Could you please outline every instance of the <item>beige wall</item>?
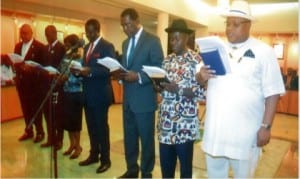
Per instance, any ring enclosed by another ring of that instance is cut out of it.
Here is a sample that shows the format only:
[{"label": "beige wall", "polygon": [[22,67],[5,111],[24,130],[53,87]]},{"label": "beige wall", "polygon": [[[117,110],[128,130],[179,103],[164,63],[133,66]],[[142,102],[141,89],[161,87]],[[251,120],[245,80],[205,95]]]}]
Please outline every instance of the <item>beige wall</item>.
[{"label": "beige wall", "polygon": [[160,11],[161,12],[165,12],[174,16],[190,20],[199,24],[206,25],[208,24],[208,21],[207,14],[211,14],[210,13],[211,8],[206,4],[198,0],[176,0],[176,3],[174,3],[174,0],[143,0],[145,1],[137,0],[130,0],[133,2],[142,6],[145,6],[152,9],[152,8]]},{"label": "beige wall", "polygon": [[17,41],[16,28],[15,24],[12,18],[10,17],[5,16],[1,16],[1,54],[12,52],[14,48],[14,46]]},{"label": "beige wall", "polygon": [[[46,26],[53,23],[56,27],[59,32],[65,36],[69,34],[74,33],[85,39],[84,32],[84,21],[72,22],[68,22],[68,19],[52,19],[48,17],[38,16],[34,18],[28,17],[18,17],[17,20],[8,15],[1,15],[1,54],[12,53],[14,49],[15,44],[19,41],[19,34],[18,30],[21,25],[25,23],[32,25],[34,33],[34,37],[38,40],[46,44],[47,43],[45,38],[44,31]],[[283,60],[278,60],[279,63],[285,70],[289,67],[298,68],[299,49],[298,51],[299,42],[297,40],[298,34],[295,35],[291,34],[283,35],[277,34],[268,34],[258,35],[253,35],[258,38],[272,46],[273,44],[278,43],[284,43],[284,56]],[[101,32],[102,36],[114,44],[116,50],[122,53],[122,47],[121,47],[123,40],[127,38],[120,26],[119,20],[110,19],[106,18],[107,19],[100,19],[101,27]],[[210,34],[215,35],[219,35],[225,39],[223,34],[214,33],[210,33],[207,28],[198,28],[196,31],[196,38],[201,36],[205,36]],[[145,28],[149,31],[154,34],[156,33],[156,29],[152,28],[153,29]],[[63,36],[59,39],[62,40]],[[88,43],[86,39],[86,43]]]},{"label": "beige wall", "polygon": [[[49,19],[42,17],[37,17],[33,20],[30,18],[26,18],[18,17],[17,20],[16,20],[10,16],[2,15],[1,18],[1,31],[1,54],[10,53],[12,53],[14,49],[15,44],[20,41],[19,34],[19,29],[22,25],[26,23],[32,26],[34,38],[40,41],[45,44],[47,44],[47,42],[44,34],[44,30],[47,25],[51,24],[51,19]],[[53,25],[55,25],[57,29],[60,33],[58,34],[63,35],[63,36],[59,36],[59,40],[63,42],[63,37],[67,35],[68,34],[74,33],[80,36],[81,38],[83,31],[83,25],[82,23],[78,23],[68,24],[67,26],[67,23],[62,21],[54,21]]]},{"label": "beige wall", "polygon": [[[31,25],[33,29],[34,38],[40,41],[45,44],[48,44],[45,37],[44,30],[47,25],[52,24],[56,27],[59,32],[59,40],[63,42],[63,36],[74,33],[80,37],[85,39],[86,45],[88,42],[84,34],[84,21],[78,22],[68,22],[66,18],[66,20],[55,20],[45,17],[35,17],[34,20],[27,18],[18,17],[16,22],[11,16],[1,15],[1,27],[5,27],[1,29],[1,54],[12,53],[14,49],[15,44],[19,41],[19,29],[22,24],[27,23]],[[121,28],[119,21],[114,20],[110,19],[99,20],[101,24],[101,35],[108,40],[114,44],[116,50],[121,51],[121,46],[122,42],[126,37]],[[149,30],[153,32],[153,28]]]}]

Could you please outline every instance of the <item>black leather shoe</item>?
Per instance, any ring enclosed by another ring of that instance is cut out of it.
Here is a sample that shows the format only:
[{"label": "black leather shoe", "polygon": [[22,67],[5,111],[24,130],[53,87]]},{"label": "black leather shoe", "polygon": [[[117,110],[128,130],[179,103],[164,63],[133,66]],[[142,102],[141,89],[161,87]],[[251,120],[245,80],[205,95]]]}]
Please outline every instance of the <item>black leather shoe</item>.
[{"label": "black leather shoe", "polygon": [[86,160],[79,162],[79,165],[82,166],[86,166],[91,164],[96,163],[100,160],[97,158],[88,157]]},{"label": "black leather shoe", "polygon": [[132,172],[126,171],[124,174],[117,178],[138,178],[138,172]]},{"label": "black leather shoe", "polygon": [[150,173],[142,173],[142,177],[140,178],[152,178],[152,174]]},{"label": "black leather shoe", "polygon": [[31,133],[32,134],[26,133],[24,133],[19,139],[19,141],[23,141],[28,139],[33,138],[33,134]]},{"label": "black leather shoe", "polygon": [[102,173],[106,171],[111,167],[111,163],[110,162],[108,163],[102,163],[96,171],[96,173]]},{"label": "black leather shoe", "polygon": [[44,134],[37,134],[34,140],[34,144],[35,143],[41,142],[44,138]]}]

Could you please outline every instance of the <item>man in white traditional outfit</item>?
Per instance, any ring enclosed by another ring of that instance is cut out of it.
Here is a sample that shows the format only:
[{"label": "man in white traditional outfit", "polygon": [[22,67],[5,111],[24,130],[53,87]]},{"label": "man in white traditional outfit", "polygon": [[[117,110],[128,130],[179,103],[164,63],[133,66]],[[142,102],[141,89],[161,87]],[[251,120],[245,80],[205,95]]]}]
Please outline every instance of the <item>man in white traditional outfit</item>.
[{"label": "man in white traditional outfit", "polygon": [[223,76],[216,76],[209,66],[203,66],[197,76],[197,81],[203,84],[207,82],[207,108],[203,141],[202,148],[206,155],[206,159],[208,174],[208,178],[228,178],[229,167],[232,168],[235,178],[246,178],[253,177],[258,160],[260,155],[261,147],[269,143],[272,123],[276,110],[277,103],[279,98],[285,91],[279,67],[275,53],[270,46],[260,41],[249,36],[250,28],[254,18],[251,14],[249,5],[246,1],[238,0],[233,1],[229,11],[224,16],[226,19],[226,34],[228,41],[228,53],[231,72]]}]

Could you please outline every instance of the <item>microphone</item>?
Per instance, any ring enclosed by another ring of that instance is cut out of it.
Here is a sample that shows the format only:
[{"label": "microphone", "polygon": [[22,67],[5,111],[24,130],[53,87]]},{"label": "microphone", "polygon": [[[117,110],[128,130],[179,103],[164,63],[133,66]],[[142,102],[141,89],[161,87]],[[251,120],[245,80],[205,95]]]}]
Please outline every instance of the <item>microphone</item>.
[{"label": "microphone", "polygon": [[69,50],[72,52],[76,51],[77,49],[82,47],[86,44],[85,43],[84,39],[79,39],[77,43],[71,47],[70,48]]},{"label": "microphone", "polygon": [[83,47],[85,44],[85,43],[84,39],[79,39],[76,44],[72,46],[66,51],[65,56],[68,56],[74,53],[77,53],[78,49],[79,48]]}]

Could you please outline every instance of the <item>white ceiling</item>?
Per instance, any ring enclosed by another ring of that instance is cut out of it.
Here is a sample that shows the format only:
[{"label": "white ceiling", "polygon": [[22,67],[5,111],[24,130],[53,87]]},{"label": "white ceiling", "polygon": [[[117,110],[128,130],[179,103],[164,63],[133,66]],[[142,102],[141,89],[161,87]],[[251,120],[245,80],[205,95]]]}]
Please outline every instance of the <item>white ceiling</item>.
[{"label": "white ceiling", "polygon": [[[78,19],[84,21],[90,17],[99,18],[106,18],[119,19],[120,14],[125,7],[134,7],[139,11],[143,25],[155,28],[155,23],[157,19],[158,10],[143,6],[132,1],[124,0],[1,0],[1,9],[3,9],[30,13],[34,15],[46,15],[58,17],[64,17],[70,19]],[[256,4],[261,5],[266,3],[270,4],[279,3],[274,6],[279,6],[284,3],[289,2],[298,3],[297,8],[287,9],[281,8],[277,11],[272,11],[272,13],[260,14],[257,18],[264,22],[261,27],[257,28],[258,31],[275,33],[280,32],[291,32],[293,33],[298,32],[298,11],[299,2],[296,0],[248,0],[252,4]],[[201,0],[213,6],[216,6],[218,0]],[[217,31],[220,27],[214,26],[214,22],[207,25],[213,31]],[[195,28],[203,26],[192,21],[189,21],[189,25]],[[171,19],[176,17],[171,15]],[[270,9],[266,10],[267,13]]]},{"label": "white ceiling", "polygon": [[[268,3],[266,4],[273,3],[281,3],[294,2],[298,2],[298,0],[249,0],[247,1],[251,4],[264,4]],[[201,0],[204,1],[209,4],[214,5],[216,5],[218,1],[219,0]]]}]

